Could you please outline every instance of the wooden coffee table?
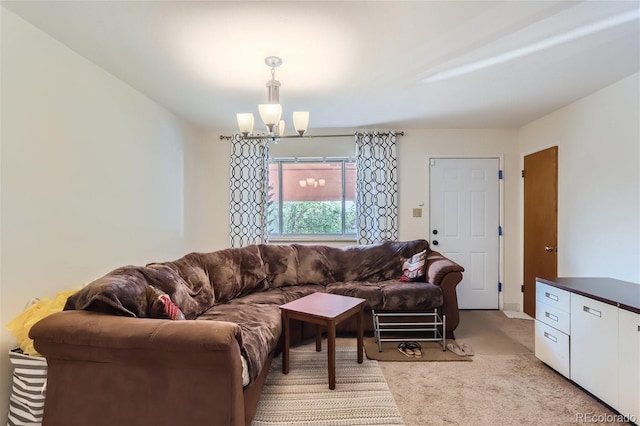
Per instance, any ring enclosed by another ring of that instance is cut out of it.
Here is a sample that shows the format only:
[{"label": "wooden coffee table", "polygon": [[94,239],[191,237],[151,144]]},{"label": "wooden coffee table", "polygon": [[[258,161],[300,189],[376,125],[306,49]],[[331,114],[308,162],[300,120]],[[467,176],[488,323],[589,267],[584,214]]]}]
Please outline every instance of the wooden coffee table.
[{"label": "wooden coffee table", "polygon": [[322,326],[326,327],[328,347],[328,367],[329,389],[335,389],[335,370],[336,358],[335,353],[336,325],[353,315],[357,315],[357,363],[363,363],[363,337],[364,299],[325,293],[314,293],[280,306],[282,314],[283,333],[284,337],[282,371],[285,375],[289,373],[290,327],[290,319],[316,324],[316,351],[321,352]]}]

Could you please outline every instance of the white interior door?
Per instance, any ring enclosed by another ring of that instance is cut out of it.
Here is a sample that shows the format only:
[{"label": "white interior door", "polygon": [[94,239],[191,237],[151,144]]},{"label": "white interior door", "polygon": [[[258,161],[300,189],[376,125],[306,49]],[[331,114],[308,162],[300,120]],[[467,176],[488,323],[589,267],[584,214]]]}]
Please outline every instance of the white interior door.
[{"label": "white interior door", "polygon": [[499,309],[499,215],[500,209],[499,158],[431,158],[430,163],[430,242],[432,249],[440,252],[465,268],[462,281],[457,288],[458,301],[460,309]]}]

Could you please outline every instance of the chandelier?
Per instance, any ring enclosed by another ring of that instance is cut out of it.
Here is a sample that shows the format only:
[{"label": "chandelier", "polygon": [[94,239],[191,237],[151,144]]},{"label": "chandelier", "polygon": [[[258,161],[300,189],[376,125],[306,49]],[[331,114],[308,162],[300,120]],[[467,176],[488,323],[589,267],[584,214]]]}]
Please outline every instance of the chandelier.
[{"label": "chandelier", "polygon": [[[281,83],[275,79],[275,69],[282,65],[282,59],[275,56],[270,56],[265,59],[265,64],[271,68],[271,78],[266,84],[268,91],[268,102],[264,104],[259,104],[258,108],[260,116],[270,135],[273,136],[284,136],[285,121],[281,119],[282,111],[282,107],[279,102],[279,90]],[[236,113],[239,130],[243,137],[247,137],[252,133],[254,124],[254,117],[253,113]],[[309,119],[309,112],[302,112],[293,112],[293,121],[294,127],[299,136],[303,136],[308,127]]]}]

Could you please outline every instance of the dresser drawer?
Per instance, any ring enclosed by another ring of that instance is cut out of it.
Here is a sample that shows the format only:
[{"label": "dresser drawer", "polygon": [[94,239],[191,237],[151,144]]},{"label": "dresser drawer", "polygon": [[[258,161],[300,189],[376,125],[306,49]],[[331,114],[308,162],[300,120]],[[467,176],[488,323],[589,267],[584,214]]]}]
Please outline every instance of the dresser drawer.
[{"label": "dresser drawer", "polygon": [[566,334],[570,334],[570,313],[559,309],[557,307],[551,306],[544,302],[538,300],[536,304],[536,319]]},{"label": "dresser drawer", "polygon": [[570,312],[570,292],[536,281],[536,300],[545,303],[549,306],[565,312]]},{"label": "dresser drawer", "polygon": [[570,379],[569,336],[566,334],[537,320],[535,322],[535,356],[555,370],[566,377]]},{"label": "dresser drawer", "polygon": [[587,390],[613,407],[618,405],[618,347],[619,343],[618,334],[618,307],[573,293],[571,297],[571,379]]}]

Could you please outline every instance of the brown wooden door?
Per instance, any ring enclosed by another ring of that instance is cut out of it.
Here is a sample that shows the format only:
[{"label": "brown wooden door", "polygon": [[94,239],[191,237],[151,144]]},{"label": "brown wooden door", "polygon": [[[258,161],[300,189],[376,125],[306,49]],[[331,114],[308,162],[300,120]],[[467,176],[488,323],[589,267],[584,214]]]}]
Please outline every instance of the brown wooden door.
[{"label": "brown wooden door", "polygon": [[525,156],[524,161],[524,275],[523,280],[524,304],[523,311],[529,315],[535,318],[535,277],[551,279],[557,275],[557,235],[558,147],[553,147]]}]

